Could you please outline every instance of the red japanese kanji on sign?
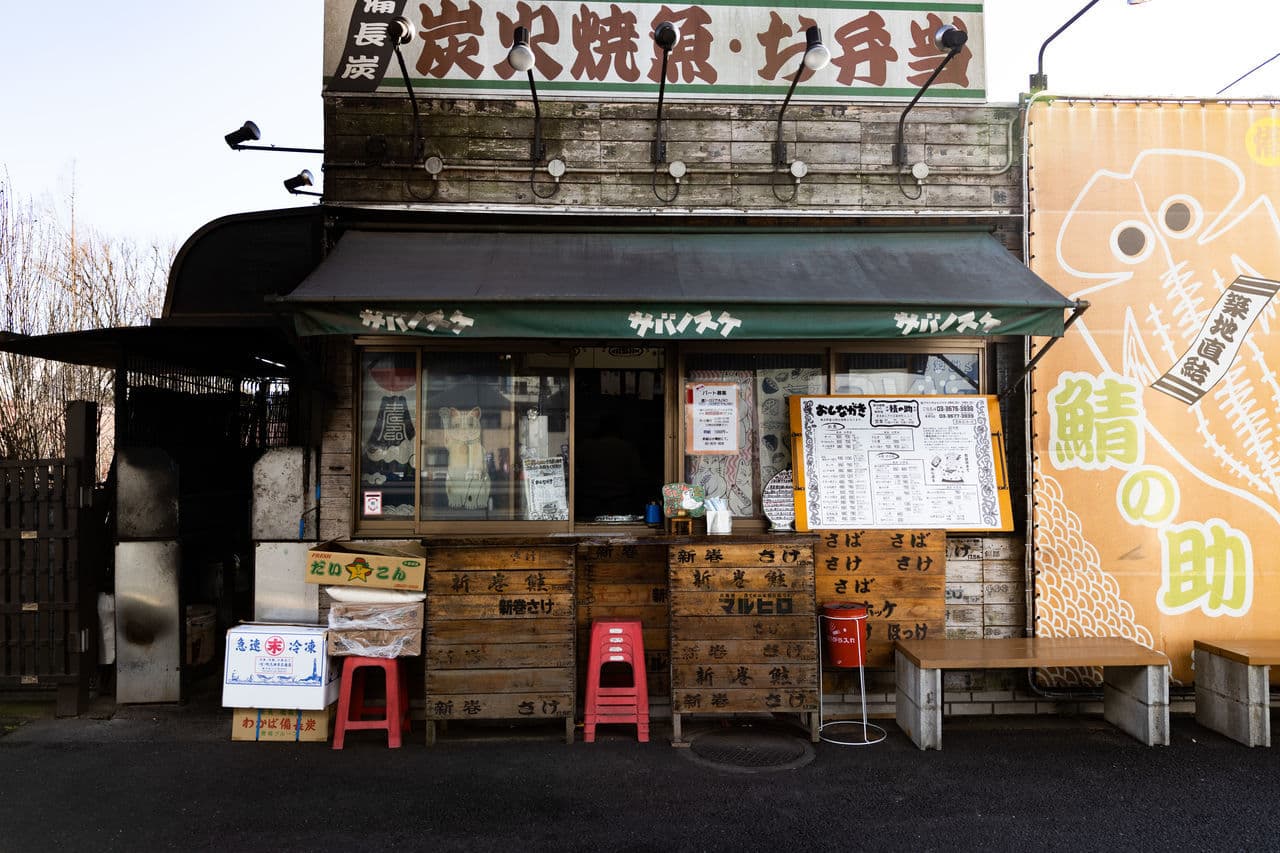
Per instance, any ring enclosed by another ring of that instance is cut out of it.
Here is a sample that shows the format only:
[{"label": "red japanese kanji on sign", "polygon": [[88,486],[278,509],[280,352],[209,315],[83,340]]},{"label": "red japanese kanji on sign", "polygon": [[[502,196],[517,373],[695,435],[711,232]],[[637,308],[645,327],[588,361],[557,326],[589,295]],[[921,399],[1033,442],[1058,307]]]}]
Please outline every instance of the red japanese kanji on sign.
[{"label": "red japanese kanji on sign", "polygon": [[277,656],[283,653],[285,649],[285,644],[283,640],[280,636],[271,636],[264,642],[264,648],[267,653],[272,656]]}]

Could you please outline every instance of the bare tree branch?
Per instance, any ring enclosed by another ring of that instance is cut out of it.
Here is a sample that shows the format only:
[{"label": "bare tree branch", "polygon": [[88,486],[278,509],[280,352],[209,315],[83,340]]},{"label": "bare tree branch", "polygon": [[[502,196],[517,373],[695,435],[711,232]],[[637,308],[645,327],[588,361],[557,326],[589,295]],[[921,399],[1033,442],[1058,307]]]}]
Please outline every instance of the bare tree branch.
[{"label": "bare tree branch", "polygon": [[[7,172],[0,172],[0,325],[6,332],[33,335],[142,324],[161,312],[168,269],[175,253],[173,248],[153,244],[143,247],[129,240],[109,237],[78,224],[65,228],[55,210],[15,193]],[[100,425],[110,422],[113,400],[113,377],[110,371],[0,352],[0,458],[47,458],[62,454],[65,404],[72,400],[91,400],[99,403]],[[75,223],[74,194],[70,198],[69,222]]]}]

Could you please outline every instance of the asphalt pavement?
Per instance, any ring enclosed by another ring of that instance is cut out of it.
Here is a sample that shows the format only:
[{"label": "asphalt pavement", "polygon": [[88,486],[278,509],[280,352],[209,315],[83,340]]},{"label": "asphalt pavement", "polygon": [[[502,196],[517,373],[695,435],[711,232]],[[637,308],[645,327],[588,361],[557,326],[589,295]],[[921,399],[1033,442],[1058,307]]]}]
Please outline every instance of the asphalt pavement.
[{"label": "asphalt pavement", "polygon": [[[208,703],[154,706],[103,706],[72,720],[42,717],[0,730],[0,851],[299,850],[565,851],[1140,850],[1280,850],[1280,747],[1249,749],[1202,728],[1190,716],[1174,715],[1170,747],[1145,747],[1094,716],[947,718],[942,751],[921,752],[888,720],[884,742],[852,748],[821,742],[793,769],[750,772],[704,762],[690,749],[671,746],[669,724],[655,720],[652,742],[639,744],[631,727],[603,727],[596,743],[564,744],[562,727],[453,726],[429,749],[420,723],[397,751],[375,732],[350,733],[344,751],[318,744],[231,742],[230,713]],[[759,721],[685,719],[685,733],[693,738],[728,727],[767,728]]]}]

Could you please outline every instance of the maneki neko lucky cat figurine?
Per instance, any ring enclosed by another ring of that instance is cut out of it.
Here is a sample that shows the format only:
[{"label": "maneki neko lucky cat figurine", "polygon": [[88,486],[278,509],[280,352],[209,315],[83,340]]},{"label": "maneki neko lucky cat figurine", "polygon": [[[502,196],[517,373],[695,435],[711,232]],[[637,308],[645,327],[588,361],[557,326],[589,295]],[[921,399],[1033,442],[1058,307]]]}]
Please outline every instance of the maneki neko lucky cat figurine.
[{"label": "maneki neko lucky cat figurine", "polygon": [[448,453],[446,492],[448,505],[452,508],[475,509],[487,508],[491,486],[481,439],[481,409],[477,407],[465,411],[443,406],[439,411],[444,431],[444,443]]}]

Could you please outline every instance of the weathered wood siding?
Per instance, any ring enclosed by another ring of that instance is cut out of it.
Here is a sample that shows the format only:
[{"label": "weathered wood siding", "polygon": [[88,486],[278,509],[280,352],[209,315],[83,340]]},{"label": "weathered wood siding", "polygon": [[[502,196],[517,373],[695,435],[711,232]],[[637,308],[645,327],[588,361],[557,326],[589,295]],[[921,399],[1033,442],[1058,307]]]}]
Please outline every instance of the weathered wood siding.
[{"label": "weathered wood siding", "polygon": [[319,539],[348,539],[354,532],[353,506],[354,458],[353,343],[350,338],[336,336],[327,340],[324,353],[324,372],[328,385],[327,390],[332,396],[327,398],[321,414],[322,443],[320,457]]},{"label": "weathered wood siding", "polygon": [[[899,188],[891,156],[902,105],[790,104],[782,127],[789,159],[803,159],[810,169],[792,201],[779,201],[770,186],[773,180],[784,200],[793,190],[790,175],[770,168],[779,104],[665,104],[664,114],[668,161],[683,160],[689,168],[675,201],[666,205],[653,195],[650,150],[655,128],[656,103],[542,102],[546,158],[561,157],[569,169],[557,194],[546,200],[535,198],[530,187],[530,144],[535,126],[531,100],[419,100],[426,154],[442,157],[445,167],[437,184],[423,168],[412,168],[412,113],[405,97],[325,98],[326,201],[346,204],[499,205],[628,210],[657,208],[811,213],[815,211],[889,213],[912,211],[1021,214],[1018,109],[1006,106],[916,106],[908,116],[905,132],[908,163],[927,161],[931,171],[919,200],[909,199]],[[537,191],[545,196],[554,186],[544,167],[537,170]],[[675,188],[663,166],[658,175],[658,191],[668,198]],[[913,197],[921,190],[908,175],[904,186]]]}]

